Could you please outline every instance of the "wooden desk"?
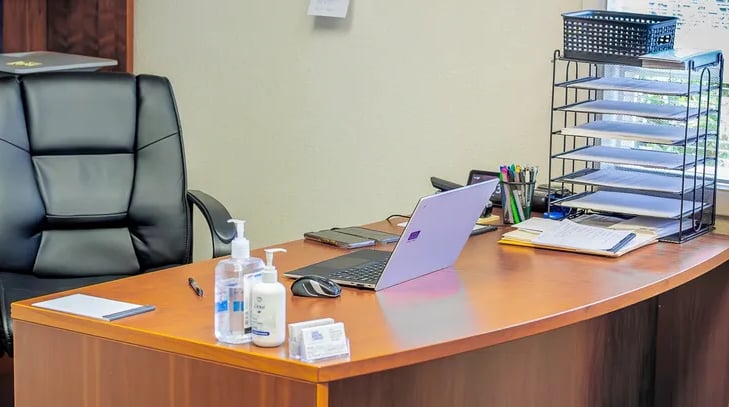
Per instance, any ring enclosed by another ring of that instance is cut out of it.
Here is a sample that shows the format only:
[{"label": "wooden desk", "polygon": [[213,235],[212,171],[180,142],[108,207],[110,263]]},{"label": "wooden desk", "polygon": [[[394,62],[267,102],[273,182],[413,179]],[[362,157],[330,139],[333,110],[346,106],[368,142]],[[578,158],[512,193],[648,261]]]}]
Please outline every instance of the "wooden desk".
[{"label": "wooden desk", "polygon": [[[273,349],[217,345],[213,335],[213,260],[80,289],[74,291],[131,302],[156,304],[157,311],[109,323],[30,307],[37,299],[16,303],[11,307],[15,323],[15,406],[352,406],[727,406],[729,377],[729,237],[711,234],[680,245],[660,243],[614,259],[495,244],[500,231],[471,238],[455,268],[443,270],[380,292],[347,289],[338,300],[288,297],[287,312],[289,323],[327,316],[345,323],[352,350],[351,360],[307,364],[287,359],[287,346]],[[280,272],[341,254],[340,250],[297,240],[283,245],[290,251],[276,258]],[[193,275],[207,292],[204,298],[196,297],[186,283]],[[381,230],[396,229],[382,222]]]}]

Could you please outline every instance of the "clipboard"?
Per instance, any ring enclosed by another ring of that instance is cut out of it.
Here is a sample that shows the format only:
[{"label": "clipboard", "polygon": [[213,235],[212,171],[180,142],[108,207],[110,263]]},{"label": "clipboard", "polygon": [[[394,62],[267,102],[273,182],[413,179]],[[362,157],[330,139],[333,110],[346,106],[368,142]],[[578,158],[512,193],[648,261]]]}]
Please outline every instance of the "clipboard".
[{"label": "clipboard", "polygon": [[[635,231],[622,231],[622,234],[615,234],[616,230],[592,226],[581,225],[574,223],[569,220],[559,221],[544,219],[530,219],[519,228],[519,224],[515,225],[518,229],[504,234],[498,242],[504,244],[556,250],[610,257],[617,257],[644,246],[657,242],[657,237],[654,233]],[[591,234],[608,235],[596,238],[597,242],[611,241],[610,245],[598,246],[583,243],[591,240]],[[571,239],[562,240],[553,238],[560,233],[568,234]],[[543,239],[544,235],[551,235],[551,239]],[[616,240],[614,236],[620,237]]]}]

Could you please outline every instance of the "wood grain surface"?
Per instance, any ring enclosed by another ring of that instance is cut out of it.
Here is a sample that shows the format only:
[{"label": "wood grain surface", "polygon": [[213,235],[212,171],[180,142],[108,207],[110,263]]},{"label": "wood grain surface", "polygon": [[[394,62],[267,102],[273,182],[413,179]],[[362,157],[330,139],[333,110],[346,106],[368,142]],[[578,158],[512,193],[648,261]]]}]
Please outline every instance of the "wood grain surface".
[{"label": "wood grain surface", "polygon": [[53,0],[47,2],[48,26],[47,46],[49,50],[115,59],[120,63],[110,70],[132,72],[132,66],[131,52],[133,43],[132,33],[133,11],[133,0]]},{"label": "wood grain surface", "polygon": [[[18,381],[15,401],[18,406],[95,406],[113,407],[208,406],[229,407],[252,406],[268,407],[272,406],[295,407],[304,405],[315,406],[318,385],[216,364],[193,358],[127,345],[121,343],[19,321],[15,327],[20,339],[16,344],[16,356],[25,362],[17,365],[15,373]],[[26,386],[34,381],[45,384],[42,390],[35,386]]]},{"label": "wood grain surface", "polygon": [[107,70],[133,72],[133,33],[134,5],[133,0],[3,0],[3,52],[11,52],[47,50],[116,59],[118,65]]},{"label": "wood grain surface", "polygon": [[[368,406],[389,407],[412,406],[492,406],[593,407],[602,406],[645,407],[651,405],[653,386],[652,336],[639,334],[651,330],[655,323],[654,300],[648,300],[612,313],[555,330],[493,346],[402,368],[345,379],[330,384],[331,406],[363,407]],[[651,357],[635,357],[651,354]]]},{"label": "wood grain surface", "polygon": [[[507,406],[573,407],[590,406],[646,407],[652,398],[652,380],[653,358],[634,357],[652,347],[652,335],[635,335],[642,331],[651,331],[655,325],[655,298],[615,312],[555,330],[490,347],[422,363],[323,384],[308,383],[249,371],[170,353],[153,350],[31,323],[19,322],[15,328],[22,339],[16,344],[16,355],[24,361],[17,370],[18,379],[17,406],[65,405],[92,406],[237,406],[244,398],[247,406],[309,406],[376,407]],[[605,352],[607,342],[620,342],[607,347],[625,351]],[[634,386],[636,380],[646,382],[647,386]],[[41,372],[33,367],[44,365]],[[41,385],[46,391],[36,391]]]},{"label": "wood grain surface", "polygon": [[13,407],[13,360],[5,355],[4,357],[0,358],[0,407]]},{"label": "wood grain surface", "polygon": [[3,52],[15,52],[46,49],[46,39],[47,35],[46,22],[46,0],[3,0],[2,4],[3,8],[3,22],[2,26],[3,32]]},{"label": "wood grain surface", "polygon": [[[157,311],[109,323],[30,307],[37,299],[12,304],[14,319],[68,329],[92,335],[291,378],[315,382],[324,382],[396,368],[467,352],[556,329],[603,315],[651,298],[685,283],[717,267],[728,259],[729,237],[711,234],[679,245],[659,243],[617,259],[498,245],[499,232],[471,238],[455,267],[436,272],[377,293],[349,288],[337,300],[287,297],[287,321],[294,322],[329,316],[345,323],[352,350],[351,359],[317,364],[307,364],[287,359],[287,347],[267,349],[246,345],[230,347],[217,345],[213,335],[212,316],[213,269],[216,261],[209,261],[84,288],[74,291],[130,302],[156,305]],[[280,272],[342,254],[343,250],[311,242],[295,241],[282,245],[290,251],[276,260]],[[195,277],[208,294],[202,298],[196,297],[187,285],[188,276]],[[383,230],[397,229],[381,222],[378,227]],[[62,294],[42,297],[47,300]],[[252,254],[262,256],[261,249]]]},{"label": "wood grain surface", "polygon": [[659,309],[658,313],[656,353],[657,357],[655,387],[664,391],[657,391],[655,406],[666,407],[697,406],[718,406],[725,407],[729,398],[729,306],[729,265],[726,264],[702,277],[661,295],[658,297]]}]

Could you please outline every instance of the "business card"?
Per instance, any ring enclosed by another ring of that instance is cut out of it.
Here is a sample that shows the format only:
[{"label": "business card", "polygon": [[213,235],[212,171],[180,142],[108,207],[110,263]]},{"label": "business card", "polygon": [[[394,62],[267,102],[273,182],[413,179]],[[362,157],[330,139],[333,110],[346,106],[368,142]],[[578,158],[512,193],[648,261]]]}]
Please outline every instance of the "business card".
[{"label": "business card", "polygon": [[349,345],[343,322],[338,322],[331,324],[302,329],[301,359],[305,361],[311,362],[329,358],[349,356]]}]

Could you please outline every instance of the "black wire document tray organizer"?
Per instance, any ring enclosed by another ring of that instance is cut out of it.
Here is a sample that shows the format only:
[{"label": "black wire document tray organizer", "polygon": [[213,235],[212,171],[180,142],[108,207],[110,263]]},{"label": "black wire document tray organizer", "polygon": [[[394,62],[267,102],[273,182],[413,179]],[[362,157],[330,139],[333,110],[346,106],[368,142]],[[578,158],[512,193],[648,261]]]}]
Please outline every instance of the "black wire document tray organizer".
[{"label": "black wire document tray organizer", "polygon": [[549,178],[550,188],[567,188],[576,193],[565,198],[548,200],[549,211],[604,214],[636,219],[640,217],[668,222],[670,232],[658,236],[661,241],[680,243],[712,230],[715,223],[716,183],[718,166],[721,83],[724,62],[722,53],[718,52],[714,63],[697,66],[688,60],[686,69],[648,69],[630,65],[601,63],[567,58],[557,50],[553,54],[552,112],[550,127],[550,147]]}]

